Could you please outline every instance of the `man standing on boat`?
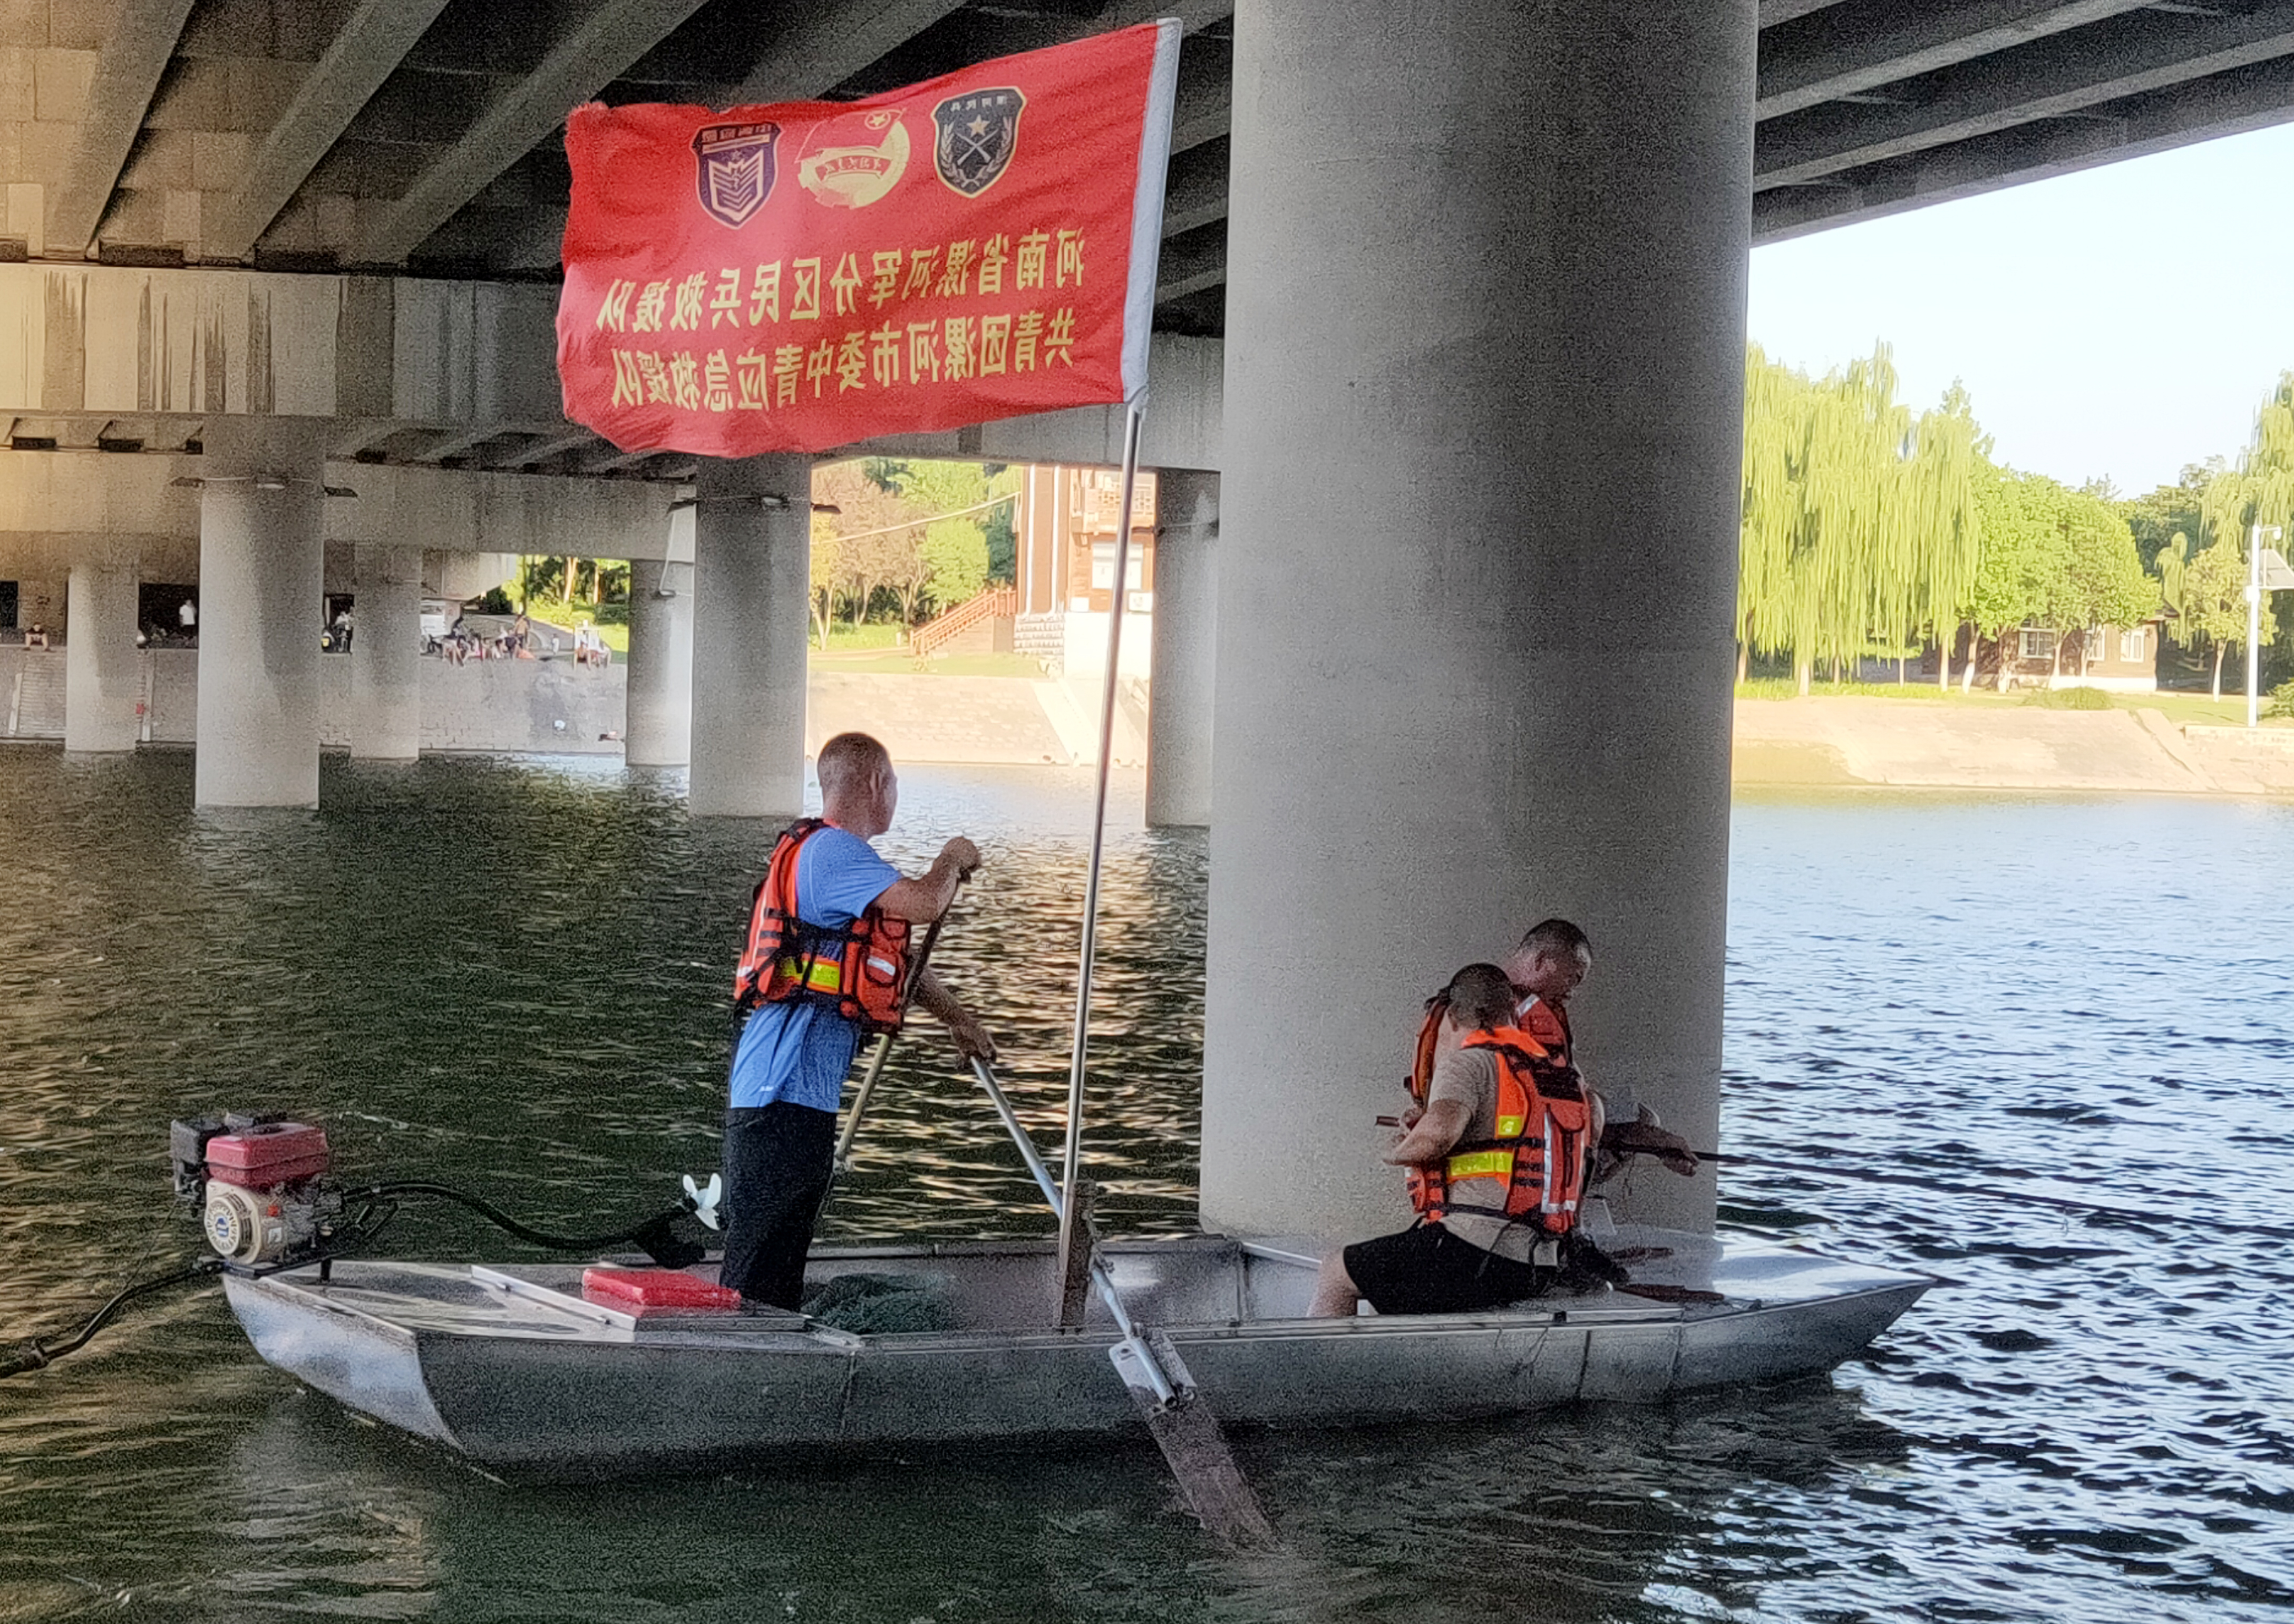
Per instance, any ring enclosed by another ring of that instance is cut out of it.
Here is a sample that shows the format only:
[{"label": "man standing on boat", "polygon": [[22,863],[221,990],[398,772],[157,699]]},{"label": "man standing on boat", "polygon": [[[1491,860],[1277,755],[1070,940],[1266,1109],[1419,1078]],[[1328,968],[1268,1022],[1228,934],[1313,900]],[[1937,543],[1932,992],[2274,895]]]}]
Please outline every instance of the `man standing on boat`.
[{"label": "man standing on boat", "polygon": [[[907,879],[868,844],[891,826],[898,801],[898,779],[884,745],[864,733],[837,735],[820,746],[816,768],[824,803],[820,819],[801,821],[781,835],[757,896],[736,985],[736,1011],[744,1020],[732,1064],[723,1162],[728,1211],[721,1281],[754,1303],[793,1310],[800,1305],[814,1222],[831,1180],[836,1120],[843,1082],[862,1033],[898,1027],[907,976],[908,928],[939,920],[981,858],[972,841],[951,838],[924,876]],[[964,1055],[994,1059],[994,1043],[977,1019],[927,969],[914,977],[905,999],[943,1020]]]}]

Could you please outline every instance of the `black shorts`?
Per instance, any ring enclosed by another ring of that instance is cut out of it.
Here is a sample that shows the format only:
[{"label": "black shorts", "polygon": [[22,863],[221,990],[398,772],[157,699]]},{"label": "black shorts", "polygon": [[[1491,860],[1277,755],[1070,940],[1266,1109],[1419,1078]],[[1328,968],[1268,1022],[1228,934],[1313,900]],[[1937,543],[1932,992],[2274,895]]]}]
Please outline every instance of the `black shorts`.
[{"label": "black shorts", "polygon": [[1429,1223],[1345,1247],[1343,1255],[1346,1270],[1364,1298],[1381,1314],[1462,1312],[1493,1309],[1537,1295],[1551,1288],[1556,1272],[1501,1256],[1458,1239],[1438,1223]]}]

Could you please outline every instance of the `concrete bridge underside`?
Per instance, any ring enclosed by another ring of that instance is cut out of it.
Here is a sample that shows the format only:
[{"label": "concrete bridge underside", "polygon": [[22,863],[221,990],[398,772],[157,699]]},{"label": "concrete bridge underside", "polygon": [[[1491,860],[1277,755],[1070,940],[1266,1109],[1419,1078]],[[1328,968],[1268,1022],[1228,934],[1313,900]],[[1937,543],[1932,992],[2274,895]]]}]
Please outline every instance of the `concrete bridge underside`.
[{"label": "concrete bridge underside", "polygon": [[[1362,0],[849,0],[768,7],[741,0],[52,0],[0,10],[0,547],[69,576],[74,748],[116,743],[118,654],[148,558],[195,547],[202,600],[200,800],[308,802],[316,747],[300,707],[329,540],[350,552],[361,599],[407,614],[431,550],[593,550],[644,561],[643,641],[661,664],[631,678],[632,713],[671,714],[689,681],[696,807],[758,816],[792,811],[801,772],[802,459],[720,466],[613,448],[563,420],[552,377],[549,310],[568,182],[557,132],[584,100],[741,102],[864,93],[1171,11],[1188,25],[1159,282],[1148,462],[1167,468],[1169,570],[1158,614],[1157,816],[1213,824],[1202,1208],[1207,1222],[1246,1230],[1362,1233],[1396,1216],[1370,1118],[1387,1106],[1419,997],[1459,962],[1499,955],[1529,920],[1562,913],[1591,930],[1600,967],[1580,1007],[1596,1073],[1702,1140],[1717,1122],[1727,849],[1729,704],[1745,280],[1750,245],[2280,121],[2294,113],[2294,0],[1477,0],[1425,9]],[[1111,460],[1120,426],[1101,411],[985,426],[896,448],[1002,459]],[[1709,1222],[1712,1191],[1643,1174],[1631,1197],[1639,1214]],[[403,662],[370,673],[377,754],[403,743]],[[690,483],[690,546],[671,540],[669,496]]]}]

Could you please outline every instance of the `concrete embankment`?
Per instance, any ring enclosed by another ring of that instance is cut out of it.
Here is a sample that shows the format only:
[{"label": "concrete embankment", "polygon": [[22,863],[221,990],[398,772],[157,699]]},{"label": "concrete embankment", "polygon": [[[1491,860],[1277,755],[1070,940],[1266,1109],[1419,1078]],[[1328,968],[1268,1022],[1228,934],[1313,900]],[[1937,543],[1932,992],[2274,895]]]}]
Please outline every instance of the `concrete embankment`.
[{"label": "concrete embankment", "polygon": [[[1101,693],[1097,681],[1082,678],[1036,679],[814,670],[809,679],[807,749],[840,731],[862,728],[884,739],[898,759],[908,762],[1068,766],[1095,760]],[[451,662],[435,658],[422,661],[420,747],[427,751],[617,753],[625,727],[627,668],[577,666],[569,659]],[[61,740],[65,727],[65,652],[0,646],[0,740]],[[198,654],[168,647],[138,652],[140,742],[159,745],[189,745],[197,739]],[[320,662],[320,737],[327,749],[346,748],[350,741],[351,661],[329,656]],[[1146,686],[1128,681],[1118,697],[1113,756],[1119,766],[1142,766],[1146,760]]]},{"label": "concrete embankment", "polygon": [[[2294,727],[2245,728],[2179,724],[2138,699],[2105,711],[2071,711],[2024,704],[1860,696],[1737,702],[1733,767],[1738,785],[1896,787],[2225,795],[2294,794]],[[809,676],[807,749],[843,729],[862,729],[881,736],[901,762],[1071,766],[1094,759],[1101,691],[1095,680],[815,670]],[[623,724],[625,668],[581,668],[565,660],[451,664],[430,659],[423,662],[422,747],[427,751],[618,752]],[[63,652],[0,647],[0,737],[61,739],[63,730]],[[196,735],[196,654],[154,649],[142,654],[144,738],[153,743],[191,743]],[[1119,698],[1114,756],[1120,766],[1146,760],[1148,685],[1128,682]],[[321,661],[321,740],[335,748],[349,740],[349,662]]]},{"label": "concrete embankment", "polygon": [[2294,793],[2294,728],[2267,728],[2249,735],[2243,728],[2176,725],[2160,709],[2143,707],[2076,712],[2016,704],[1970,705],[1941,701],[1842,696],[1780,701],[1740,701],[1736,707],[1734,770],[1738,785],[1842,785],[2241,795]]}]

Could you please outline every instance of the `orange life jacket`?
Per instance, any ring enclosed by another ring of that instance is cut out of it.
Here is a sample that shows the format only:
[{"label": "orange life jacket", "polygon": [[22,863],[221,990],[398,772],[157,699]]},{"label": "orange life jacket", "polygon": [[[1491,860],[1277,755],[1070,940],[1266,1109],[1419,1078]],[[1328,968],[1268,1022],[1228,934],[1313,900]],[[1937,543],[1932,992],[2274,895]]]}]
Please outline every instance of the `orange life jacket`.
[{"label": "orange life jacket", "polygon": [[[1515,1024],[1536,1040],[1548,1061],[1569,1071],[1582,1092],[1583,1078],[1575,1073],[1571,1060],[1572,1039],[1564,1011],[1533,995],[1517,1013]],[[1445,988],[1427,998],[1426,1013],[1417,1042],[1412,1070],[1405,1084],[1414,1103],[1422,1107],[1428,1098],[1433,1071],[1439,1056],[1441,1034],[1450,1011]]]},{"label": "orange life jacket", "polygon": [[896,1032],[901,1025],[907,978],[910,925],[873,905],[850,926],[841,929],[816,924],[801,917],[798,909],[798,863],[803,843],[826,824],[820,819],[803,819],[783,832],[775,846],[765,877],[756,889],[744,950],[736,970],[734,992],[736,1019],[764,1003],[801,1001],[828,1006],[867,1033]]},{"label": "orange life jacket", "polygon": [[1439,1222],[1451,1213],[1501,1218],[1557,1236],[1569,1232],[1577,1223],[1590,1164],[1590,1104],[1580,1076],[1529,1030],[1510,1027],[1471,1033],[1461,1046],[1491,1050],[1497,1073],[1496,1133],[1491,1139],[1458,1143],[1436,1166],[1410,1169],[1407,1184],[1412,1205],[1425,1222]]}]

